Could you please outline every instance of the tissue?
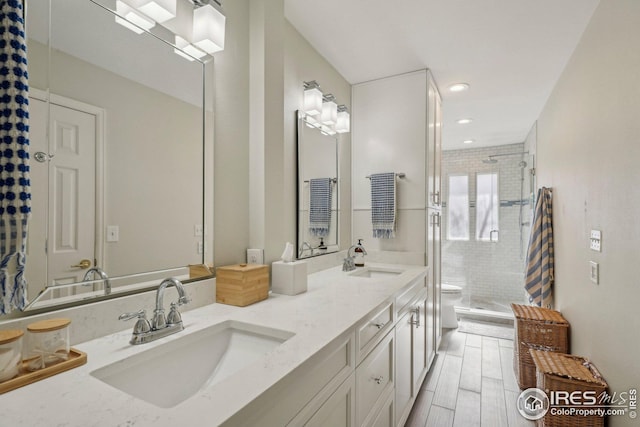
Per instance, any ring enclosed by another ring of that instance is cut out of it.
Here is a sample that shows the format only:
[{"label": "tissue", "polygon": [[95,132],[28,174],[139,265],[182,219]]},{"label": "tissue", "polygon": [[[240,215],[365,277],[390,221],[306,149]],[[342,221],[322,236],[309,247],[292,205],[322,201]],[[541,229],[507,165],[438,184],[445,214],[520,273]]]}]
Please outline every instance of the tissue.
[{"label": "tissue", "polygon": [[293,262],[294,260],[294,246],[289,242],[287,242],[285,246],[284,252],[282,253],[281,260],[285,262]]}]

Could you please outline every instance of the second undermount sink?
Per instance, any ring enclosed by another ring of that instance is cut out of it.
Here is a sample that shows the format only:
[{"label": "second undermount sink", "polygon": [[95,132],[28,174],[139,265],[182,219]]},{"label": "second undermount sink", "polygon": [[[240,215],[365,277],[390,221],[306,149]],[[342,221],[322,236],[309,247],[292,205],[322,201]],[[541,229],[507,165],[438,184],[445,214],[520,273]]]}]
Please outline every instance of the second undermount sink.
[{"label": "second undermount sink", "polygon": [[227,321],[178,338],[91,372],[92,376],[128,394],[163,408],[172,408],[202,390],[220,382],[256,361],[294,335],[290,332],[234,321]]},{"label": "second undermount sink", "polygon": [[378,279],[395,277],[403,273],[404,270],[396,268],[370,267],[366,267],[362,268],[359,268],[349,274],[353,276],[369,278],[378,278]]}]

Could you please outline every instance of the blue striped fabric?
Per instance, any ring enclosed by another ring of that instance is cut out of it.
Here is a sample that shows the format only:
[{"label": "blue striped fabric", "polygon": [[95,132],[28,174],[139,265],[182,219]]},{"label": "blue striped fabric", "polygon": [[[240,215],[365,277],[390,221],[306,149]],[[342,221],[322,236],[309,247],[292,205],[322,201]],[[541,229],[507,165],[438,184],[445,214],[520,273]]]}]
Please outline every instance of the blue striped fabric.
[{"label": "blue striped fabric", "polygon": [[554,258],[552,212],[552,189],[543,187],[538,192],[530,238],[527,256],[527,267],[525,285],[531,303],[546,308],[552,308],[552,290],[554,279]]},{"label": "blue striped fabric", "polygon": [[30,192],[29,169],[28,81],[26,48],[23,14],[23,0],[0,0],[0,313],[9,313],[13,308],[22,309],[26,306],[26,281],[24,277],[24,271],[26,260],[27,220],[31,209],[30,204],[31,196]]},{"label": "blue striped fabric", "polygon": [[371,174],[371,214],[373,230],[373,238],[379,238],[389,239],[395,237],[396,225],[396,174],[392,172],[388,173]]},{"label": "blue striped fabric", "polygon": [[310,194],[309,221],[309,232],[312,236],[321,237],[326,237],[329,233],[331,218],[332,192],[332,182],[331,178],[315,178],[309,180]]}]

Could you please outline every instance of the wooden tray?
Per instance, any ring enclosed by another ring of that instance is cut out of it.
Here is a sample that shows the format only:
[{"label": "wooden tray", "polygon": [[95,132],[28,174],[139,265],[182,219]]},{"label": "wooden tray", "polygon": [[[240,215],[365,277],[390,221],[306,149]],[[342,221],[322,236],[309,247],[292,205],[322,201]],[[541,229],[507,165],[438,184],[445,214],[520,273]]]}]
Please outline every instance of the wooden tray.
[{"label": "wooden tray", "polygon": [[0,394],[4,393],[38,381],[85,364],[87,361],[87,354],[71,347],[69,354],[69,359],[49,366],[33,372],[26,369],[26,362],[24,362],[17,377],[7,381],[0,383]]}]

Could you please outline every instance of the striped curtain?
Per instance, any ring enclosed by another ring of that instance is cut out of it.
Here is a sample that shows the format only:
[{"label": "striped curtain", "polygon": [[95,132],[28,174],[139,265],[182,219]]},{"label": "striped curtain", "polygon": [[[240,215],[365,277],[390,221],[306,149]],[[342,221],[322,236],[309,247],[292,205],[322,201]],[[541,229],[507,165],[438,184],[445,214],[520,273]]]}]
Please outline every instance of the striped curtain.
[{"label": "striped curtain", "polygon": [[541,307],[552,308],[552,289],[554,281],[554,259],[552,213],[552,189],[543,187],[538,191],[527,255],[527,266],[525,284],[525,289],[529,295],[529,299],[531,303]]},{"label": "striped curtain", "polygon": [[0,0],[0,314],[25,307],[27,300],[24,272],[26,260],[27,221],[31,209],[30,205],[29,156],[28,117],[28,84],[26,42],[24,27],[24,7],[23,0]]}]

